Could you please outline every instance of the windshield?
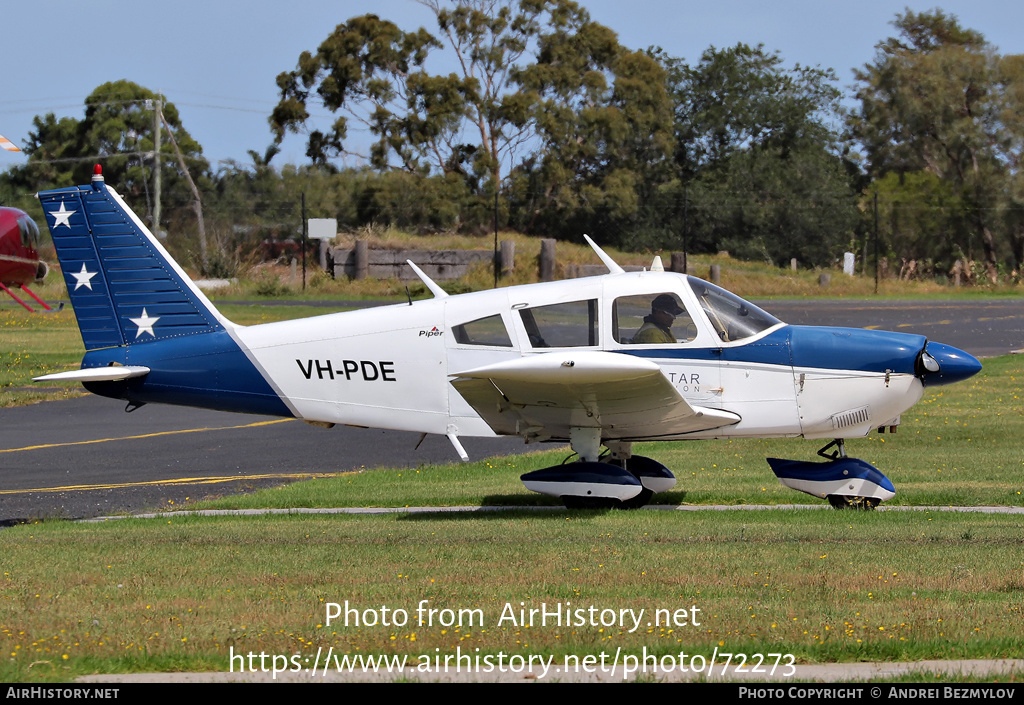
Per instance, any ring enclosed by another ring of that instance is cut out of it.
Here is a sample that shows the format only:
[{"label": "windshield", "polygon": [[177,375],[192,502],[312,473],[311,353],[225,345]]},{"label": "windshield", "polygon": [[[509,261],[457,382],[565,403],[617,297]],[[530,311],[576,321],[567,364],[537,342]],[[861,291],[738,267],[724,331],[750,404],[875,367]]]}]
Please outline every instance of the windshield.
[{"label": "windshield", "polygon": [[723,342],[732,342],[753,336],[781,322],[777,318],[737,296],[715,285],[694,277],[689,277],[689,283],[714,328]]},{"label": "windshield", "polygon": [[33,220],[27,216],[23,216],[17,220],[21,234],[22,244],[26,247],[35,249],[38,245],[39,239],[39,232],[37,227]]}]

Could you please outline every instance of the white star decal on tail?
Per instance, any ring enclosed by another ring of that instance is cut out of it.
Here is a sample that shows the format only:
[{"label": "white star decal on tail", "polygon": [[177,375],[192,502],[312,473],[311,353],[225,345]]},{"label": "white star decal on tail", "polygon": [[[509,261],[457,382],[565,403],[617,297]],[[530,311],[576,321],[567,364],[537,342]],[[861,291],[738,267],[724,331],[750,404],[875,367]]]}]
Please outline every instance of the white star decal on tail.
[{"label": "white star decal on tail", "polygon": [[53,216],[55,220],[53,227],[56,228],[63,224],[70,229],[69,218],[78,211],[67,210],[62,199],[59,209],[55,211],[50,211],[49,215]]},{"label": "white star decal on tail", "polygon": [[91,279],[99,272],[88,272],[85,263],[83,263],[81,271],[76,273],[72,271],[72,275],[76,281],[75,291],[84,286],[90,290],[92,290]]},{"label": "white star decal on tail", "polygon": [[136,335],[136,339],[144,333],[147,333],[155,338],[153,327],[160,317],[149,317],[145,308],[144,307],[141,318],[130,318],[130,320],[139,327]]}]

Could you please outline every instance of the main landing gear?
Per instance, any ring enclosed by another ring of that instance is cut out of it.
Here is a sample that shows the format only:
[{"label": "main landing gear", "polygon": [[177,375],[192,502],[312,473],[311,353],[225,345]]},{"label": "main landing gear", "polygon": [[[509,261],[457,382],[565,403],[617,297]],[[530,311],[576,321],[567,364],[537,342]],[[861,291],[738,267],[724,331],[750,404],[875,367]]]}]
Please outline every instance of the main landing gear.
[{"label": "main landing gear", "polygon": [[[632,509],[645,506],[655,493],[669,490],[675,486],[676,478],[664,465],[648,457],[633,455],[631,442],[606,442],[607,453],[601,454],[600,429],[572,428],[569,442],[580,459],[522,475],[521,479],[528,489],[561,499],[567,508]],[[879,503],[895,496],[895,489],[891,481],[870,463],[846,455],[844,441],[836,438],[817,452],[825,462],[812,462],[771,458],[766,459],[782,485],[828,501],[833,508],[873,510]]]},{"label": "main landing gear", "polygon": [[607,442],[608,454],[600,455],[600,429],[582,429],[572,428],[570,441],[572,447],[581,460],[522,474],[521,478],[527,489],[560,498],[567,508],[632,509],[647,505],[654,493],[670,490],[675,484],[677,479],[664,465],[650,458],[632,455],[632,444],[628,442]]},{"label": "main landing gear", "polygon": [[826,462],[810,462],[770,458],[766,460],[782,484],[793,489],[828,500],[832,507],[839,509],[874,509],[879,503],[895,496],[895,489],[891,481],[875,467],[865,461],[847,456],[843,439],[836,439],[818,451],[818,455],[827,458]]}]

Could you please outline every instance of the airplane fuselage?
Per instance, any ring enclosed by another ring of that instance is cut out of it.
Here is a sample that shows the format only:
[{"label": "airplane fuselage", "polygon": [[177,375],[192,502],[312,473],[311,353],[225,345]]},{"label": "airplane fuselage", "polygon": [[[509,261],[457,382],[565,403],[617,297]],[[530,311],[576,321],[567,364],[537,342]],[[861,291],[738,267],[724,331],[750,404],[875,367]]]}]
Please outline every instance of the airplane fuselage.
[{"label": "airplane fuselage", "polygon": [[[180,338],[179,350],[147,344],[89,352],[83,366],[144,365],[154,369],[144,380],[89,384],[92,391],[138,402],[168,402],[292,416],[306,420],[460,436],[491,436],[495,433],[450,382],[463,371],[530,356],[595,350],[639,357],[656,363],[672,386],[691,404],[738,414],[738,423],[707,430],[665,435],[654,430],[622,437],[626,440],[692,438],[760,437],[855,438],[881,426],[897,424],[901,414],[921,398],[924,388],[914,362],[927,341],[921,336],[854,329],[791,326],[766,320],[764,329],[725,342],[683,274],[638,272],[502,289],[246,327],[227,324],[225,332]],[[688,317],[682,343],[634,344],[615,326],[623,302],[669,293],[677,296]],[[548,312],[547,330],[565,338],[539,342],[527,326],[537,321],[523,312]],[[466,335],[466,325],[483,320],[481,337]],[[199,381],[199,367],[215,371]],[[603,437],[617,440],[614,430]],[[221,393],[210,395],[211,383]]]}]

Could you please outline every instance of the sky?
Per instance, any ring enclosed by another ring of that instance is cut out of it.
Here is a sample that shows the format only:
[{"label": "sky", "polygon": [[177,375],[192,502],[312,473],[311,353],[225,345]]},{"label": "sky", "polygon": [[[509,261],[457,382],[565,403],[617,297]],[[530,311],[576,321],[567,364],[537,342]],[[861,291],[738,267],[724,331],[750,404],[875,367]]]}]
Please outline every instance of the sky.
[{"label": "sky", "polygon": [[[180,0],[168,4],[133,0],[38,0],[3,3],[4,35],[0,48],[0,134],[22,147],[36,115],[84,117],[84,98],[102,83],[126,79],[163,94],[178,107],[184,127],[197,139],[214,168],[228,160],[251,164],[247,149],[262,153],[273,139],[266,120],[278,99],[275,78],[280,72],[294,69],[301,51],[314,51],[338,24],[360,14],[375,13],[409,31],[423,26],[436,34],[432,13],[414,0]],[[741,42],[778,52],[787,68],[795,64],[835,69],[841,89],[850,93],[854,70],[873,60],[875,45],[893,34],[892,19],[907,7],[917,12],[939,8],[957,17],[963,26],[979,31],[1002,54],[1024,53],[1024,4],[1018,0],[946,0],[940,4],[913,0],[777,0],[700,0],[581,0],[593,19],[617,31],[621,44],[636,50],[658,45],[669,54],[695,63],[708,46],[729,47]],[[288,137],[273,165],[307,163],[302,137]],[[0,171],[25,162],[25,154],[0,151]],[[325,112],[319,119],[325,126],[333,120]]]}]

